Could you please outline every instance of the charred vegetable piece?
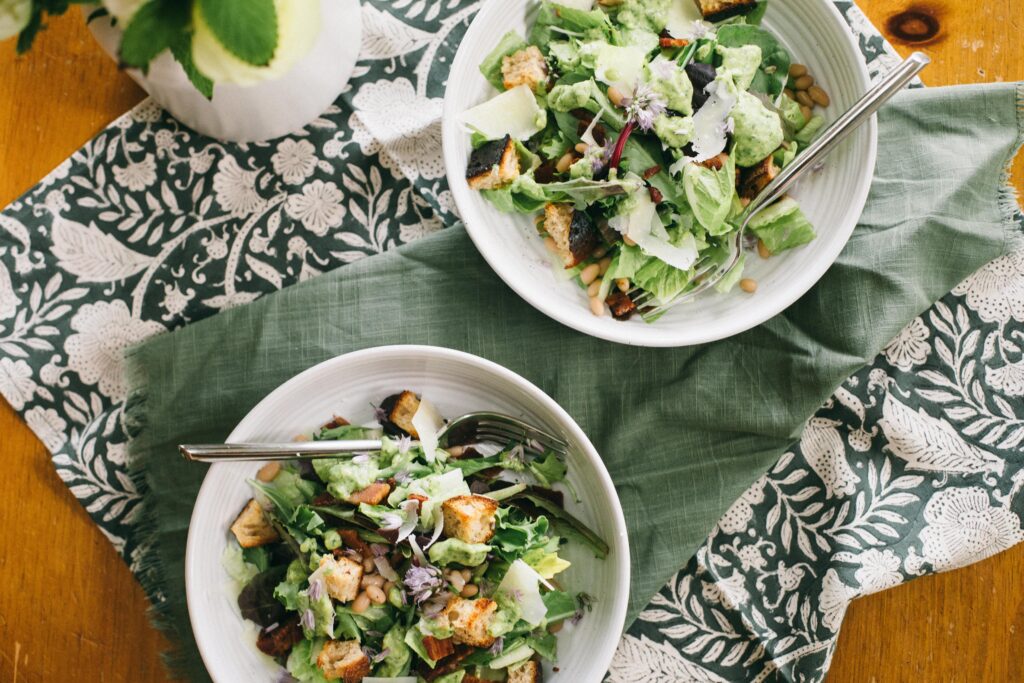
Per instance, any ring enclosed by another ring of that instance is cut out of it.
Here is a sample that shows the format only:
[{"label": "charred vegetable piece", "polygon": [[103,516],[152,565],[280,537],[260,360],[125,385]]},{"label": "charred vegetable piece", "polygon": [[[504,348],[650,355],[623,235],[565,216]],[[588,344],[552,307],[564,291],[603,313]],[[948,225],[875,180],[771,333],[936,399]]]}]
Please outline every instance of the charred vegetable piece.
[{"label": "charred vegetable piece", "polygon": [[467,181],[471,188],[476,190],[497,189],[515,180],[519,174],[518,154],[511,136],[507,135],[503,139],[488,142],[476,149],[471,153],[466,173]]},{"label": "charred vegetable piece", "polygon": [[607,297],[606,301],[611,311],[614,318],[620,320],[628,319],[636,309],[636,305],[628,295],[619,291],[614,291]]},{"label": "charred vegetable piece", "polygon": [[768,156],[760,163],[752,167],[741,169],[738,187],[738,193],[741,198],[752,200],[778,175],[778,169],[775,165],[772,156]]},{"label": "charred vegetable piece", "polygon": [[757,0],[694,0],[704,19],[709,22],[718,22],[734,16],[744,15],[754,10],[757,5]]}]

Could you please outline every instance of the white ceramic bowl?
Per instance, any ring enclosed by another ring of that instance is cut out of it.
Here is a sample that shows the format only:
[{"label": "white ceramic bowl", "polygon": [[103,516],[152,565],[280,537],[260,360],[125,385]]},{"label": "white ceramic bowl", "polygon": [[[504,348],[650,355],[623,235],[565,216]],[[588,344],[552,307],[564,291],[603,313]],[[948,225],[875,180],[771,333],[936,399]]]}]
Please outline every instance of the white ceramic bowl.
[{"label": "white ceramic bowl", "polygon": [[[617,342],[645,346],[682,346],[707,342],[737,334],[761,323],[788,307],[810,288],[835,261],[853,231],[866,200],[874,170],[877,136],[875,119],[865,125],[828,158],[822,171],[805,180],[793,192],[819,234],[812,243],[767,260],[748,258],[746,274],[760,283],[753,296],[736,289],[726,296],[712,292],[675,308],[652,325],[635,317],[628,321],[616,321],[608,316],[594,317],[581,287],[557,277],[529,216],[503,214],[466,185],[465,174],[470,148],[469,137],[458,121],[460,113],[496,94],[477,69],[498,38],[513,29],[525,36],[537,0],[487,0],[465,35],[452,66],[445,97],[443,124],[444,155],[449,183],[462,218],[474,243],[497,274],[524,299],[547,315],[583,333]],[[870,80],[857,43],[831,0],[787,0],[771,3],[763,24],[784,43],[797,63],[807,64],[818,82],[829,92],[832,102],[825,116],[835,117],[854,103],[866,90]]]},{"label": "white ceramic bowl", "polygon": [[[566,625],[559,637],[559,673],[546,672],[545,680],[551,683],[572,683],[601,680],[608,667],[623,628],[629,588],[629,552],[624,517],[611,480],[592,443],[564,410],[533,384],[503,367],[470,354],[429,346],[385,346],[347,354],[321,363],[289,380],[262,400],[231,433],[229,441],[281,441],[309,431],[338,414],[357,424],[373,420],[371,403],[405,387],[426,396],[449,418],[474,410],[491,409],[518,416],[564,437],[573,447],[568,460],[569,478],[584,502],[577,505],[567,496],[567,508],[597,531],[612,546],[608,558],[602,561],[572,542],[563,553],[574,565],[564,574],[564,585],[575,591],[585,591],[599,598],[592,611],[577,626]],[[242,619],[220,558],[229,538],[228,527],[252,493],[245,479],[253,477],[260,464],[256,462],[212,465],[202,485],[190,523],[185,568],[190,619],[203,660],[212,678],[219,683],[241,681],[276,681],[280,666],[254,648],[256,631]]]}]

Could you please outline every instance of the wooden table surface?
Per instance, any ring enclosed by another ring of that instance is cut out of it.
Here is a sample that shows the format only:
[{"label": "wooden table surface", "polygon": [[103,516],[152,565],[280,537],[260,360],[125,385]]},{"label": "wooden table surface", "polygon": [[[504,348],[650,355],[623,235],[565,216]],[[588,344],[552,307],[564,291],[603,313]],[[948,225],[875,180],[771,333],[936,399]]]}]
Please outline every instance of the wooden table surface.
[{"label": "wooden table surface", "polygon": [[[8,405],[0,399],[0,448],[6,468],[0,483],[0,681],[123,681],[133,683],[166,680],[158,655],[167,642],[146,621],[146,597],[110,545],[56,475],[45,449]],[[1024,545],[969,568],[921,580],[853,603],[846,619],[829,679],[830,683],[977,681],[994,682],[1024,681]],[[16,198],[106,124],[141,98],[143,93],[94,45],[76,11],[51,22],[30,56],[15,59],[11,42],[0,44],[0,207]],[[959,0],[861,0],[860,4],[902,53],[922,48],[935,60],[923,77],[931,85],[1024,79],[1024,4],[1019,0],[991,0],[976,3]],[[1018,158],[1014,175],[1017,187],[1024,188],[1024,163]]]}]

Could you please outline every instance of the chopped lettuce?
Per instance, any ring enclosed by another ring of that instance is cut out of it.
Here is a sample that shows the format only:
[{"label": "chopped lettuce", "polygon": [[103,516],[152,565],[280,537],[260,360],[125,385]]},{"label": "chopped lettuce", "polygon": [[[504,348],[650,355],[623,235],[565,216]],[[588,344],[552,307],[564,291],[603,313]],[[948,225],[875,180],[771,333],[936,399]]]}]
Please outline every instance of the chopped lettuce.
[{"label": "chopped lettuce", "polygon": [[382,652],[386,653],[383,660],[374,670],[374,675],[378,677],[397,677],[406,674],[410,670],[411,654],[410,649],[405,641],[406,629],[399,624],[395,624],[385,635],[382,642]]},{"label": "chopped lettuce", "polygon": [[761,63],[749,86],[751,90],[767,93],[777,98],[786,86],[791,59],[788,52],[770,32],[757,26],[741,23],[735,23],[720,26],[717,32],[718,47],[738,47],[755,45],[760,48],[762,56]]},{"label": "chopped lettuce", "polygon": [[730,212],[735,191],[735,170],[732,155],[721,169],[716,170],[694,163],[686,165],[683,170],[683,184],[687,199],[696,219],[710,235],[721,235],[733,228],[725,222]]},{"label": "chopped lettuce", "polygon": [[592,81],[587,80],[571,84],[561,84],[554,86],[547,96],[547,105],[556,112],[568,112],[574,109],[585,107],[590,100],[592,89]]},{"label": "chopped lettuce", "polygon": [[316,459],[312,461],[314,470],[319,477],[327,483],[327,490],[331,495],[340,500],[346,499],[354,493],[365,488],[377,480],[382,475],[377,458],[369,457],[365,459],[353,458],[335,458]]},{"label": "chopped lettuce", "polygon": [[550,579],[570,567],[571,563],[558,556],[557,551],[548,551],[542,548],[536,548],[524,554],[522,560],[532,567],[539,575],[545,579]]},{"label": "chopped lettuce", "polygon": [[815,115],[807,123],[795,136],[795,140],[804,145],[808,145],[814,139],[825,123],[824,118],[819,115]]},{"label": "chopped lettuce", "polygon": [[803,213],[796,201],[790,197],[786,197],[754,215],[748,223],[748,227],[765,245],[770,252],[774,254],[808,243],[815,238],[814,229]]},{"label": "chopped lettuce", "polygon": [[316,660],[323,646],[323,639],[314,640],[304,639],[295,645],[288,657],[286,665],[288,672],[302,683],[328,683],[322,672],[316,665]]}]

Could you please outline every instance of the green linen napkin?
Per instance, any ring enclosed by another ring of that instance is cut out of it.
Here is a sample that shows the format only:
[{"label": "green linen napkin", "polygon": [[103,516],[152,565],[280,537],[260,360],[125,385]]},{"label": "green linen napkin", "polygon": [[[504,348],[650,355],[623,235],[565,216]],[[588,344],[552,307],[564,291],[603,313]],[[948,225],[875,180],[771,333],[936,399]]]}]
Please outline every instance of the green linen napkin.
[{"label": "green linen napkin", "polygon": [[[183,558],[189,517],[205,468],[179,459],[177,443],[222,440],[251,407],[278,384],[315,363],[352,350],[384,344],[415,343],[453,347],[496,361],[533,381],[565,407],[594,441],[615,482],[627,520],[633,557],[629,620],[687,559],[727,508],[799,435],[803,422],[846,376],[868,362],[903,325],[966,276],[1020,239],[1006,206],[1003,171],[1019,139],[1017,95],[1013,84],[919,90],[905,93],[880,114],[879,156],[872,193],[860,224],[840,258],[814,289],[783,313],[754,330],[717,343],[681,349],[632,348],[589,338],[546,318],[508,289],[487,266],[460,227],[351,265],[137,346],[126,355],[131,396],[126,418],[132,422],[131,461],[146,492],[146,521],[156,532],[158,562],[143,572],[143,580],[158,597],[158,617],[186,642],[191,638],[184,596]],[[190,641],[181,658],[182,671],[197,679],[206,675]]]}]

